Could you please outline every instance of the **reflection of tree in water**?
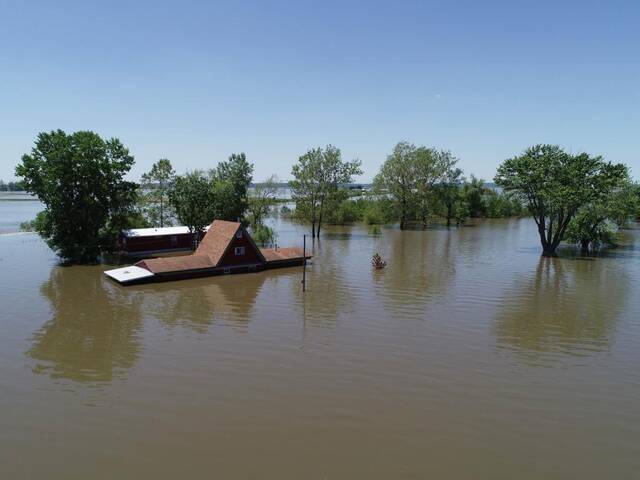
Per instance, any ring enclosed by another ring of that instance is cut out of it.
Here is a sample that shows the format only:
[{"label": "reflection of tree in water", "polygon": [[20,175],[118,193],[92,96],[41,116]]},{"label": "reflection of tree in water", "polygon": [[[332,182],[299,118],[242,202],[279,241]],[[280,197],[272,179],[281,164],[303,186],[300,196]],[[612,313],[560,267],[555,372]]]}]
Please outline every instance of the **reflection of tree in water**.
[{"label": "reflection of tree in water", "polygon": [[[353,294],[356,282],[349,283],[345,270],[345,264],[353,266],[354,261],[352,249],[358,249],[357,238],[352,237],[346,227],[337,227],[333,226],[326,229],[325,239],[315,239],[311,246],[314,256],[307,268],[307,290],[303,296],[301,283],[302,277],[301,267],[296,267],[290,294],[300,301],[294,301],[292,306],[296,308],[305,321],[309,321],[310,325],[334,322],[338,314],[347,314],[355,307]],[[368,271],[369,260],[364,260]]]},{"label": "reflection of tree in water", "polygon": [[160,283],[136,288],[145,292],[145,310],[159,320],[166,326],[172,327],[180,325],[202,333],[207,332],[210,325],[216,322],[224,322],[232,326],[245,330],[249,325],[258,295],[266,281],[273,282],[286,275],[286,272],[275,270],[252,274],[244,274],[203,278],[181,281]]},{"label": "reflection of tree in water", "polygon": [[583,354],[608,348],[618,315],[624,306],[629,285],[627,275],[604,260],[573,260],[541,257],[534,276],[521,280],[508,290],[508,296],[502,302],[503,308],[497,316],[495,330],[499,344],[515,348],[524,354],[535,357],[540,353],[555,352]]},{"label": "reflection of tree in water", "polygon": [[136,361],[140,350],[141,312],[142,296],[132,295],[124,289],[108,283],[97,267],[58,267],[53,269],[49,280],[41,286],[41,291],[51,304],[52,318],[35,334],[32,347],[26,354],[37,361],[34,371],[47,373],[54,378],[64,378],[79,382],[109,382],[115,377],[123,375]]},{"label": "reflection of tree in water", "polygon": [[392,231],[384,237],[385,242],[381,246],[382,254],[389,266],[381,272],[372,270],[378,293],[381,297],[385,306],[395,314],[404,312],[408,308],[413,311],[424,307],[432,297],[444,294],[455,276],[456,267],[454,254],[458,240],[458,230],[428,230],[424,231]]}]

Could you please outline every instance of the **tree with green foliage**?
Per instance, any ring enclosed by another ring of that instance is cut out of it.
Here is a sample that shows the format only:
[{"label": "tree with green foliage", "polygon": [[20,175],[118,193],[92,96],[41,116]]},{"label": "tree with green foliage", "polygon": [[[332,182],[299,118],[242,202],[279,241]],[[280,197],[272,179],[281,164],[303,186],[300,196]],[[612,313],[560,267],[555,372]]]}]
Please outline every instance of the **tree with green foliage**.
[{"label": "tree with green foliage", "polygon": [[442,207],[442,215],[446,220],[447,227],[450,227],[452,219],[455,219],[457,224],[459,225],[469,210],[465,203],[466,201],[462,192],[461,184],[464,180],[462,177],[463,171],[455,166],[459,161],[448,152],[441,152],[440,168],[442,172],[440,176],[440,181],[435,188],[436,196]]},{"label": "tree with green foliage", "polygon": [[[456,159],[450,152],[422,146],[418,147],[408,142],[399,142],[394,148],[392,154],[388,156],[374,180],[374,189],[381,196],[389,196],[393,201],[400,220],[400,228],[404,229],[410,220],[419,219],[425,227],[430,217],[434,214],[438,201],[437,191],[440,185],[449,180],[451,184],[455,183],[462,172],[455,169]],[[449,205],[453,210],[454,198]]]},{"label": "tree with green foliage", "polygon": [[212,209],[212,188],[208,177],[201,170],[195,170],[184,175],[178,176],[174,179],[173,187],[169,192],[169,201],[176,214],[178,219],[181,224],[188,227],[192,235],[194,247],[204,231],[205,227],[211,224],[214,219]]},{"label": "tree with green foliage", "polygon": [[174,213],[168,200],[170,190],[175,179],[175,171],[168,159],[164,158],[154,163],[150,171],[142,175],[141,187],[142,211],[149,224],[154,227],[158,227],[171,226]]},{"label": "tree with green foliage", "polygon": [[215,219],[234,221],[244,221],[244,215],[248,204],[247,191],[252,179],[253,165],[248,163],[245,154],[232,154],[228,161],[222,162],[206,174],[202,171],[197,170],[175,178],[173,186],[169,192],[169,201],[180,223],[188,227],[194,238],[194,247],[206,227]]},{"label": "tree with green foliage", "polygon": [[483,217],[490,218],[496,218],[519,217],[526,214],[526,210],[523,206],[521,199],[516,195],[509,193],[500,193],[491,189],[487,189],[483,197]]},{"label": "tree with green foliage", "polygon": [[46,208],[36,217],[35,228],[48,244],[66,263],[94,263],[102,251],[110,251],[114,249],[118,232],[127,226],[127,220],[136,201],[136,184],[123,179],[132,166],[135,160],[118,139],[103,140],[98,134],[88,131],[80,131],[70,134],[59,130],[39,133],[31,153],[22,156],[22,161],[16,168],[16,176],[21,177],[25,190],[37,196]]},{"label": "tree with green foliage", "polygon": [[527,149],[522,155],[504,161],[500,166],[495,178],[496,184],[506,191],[519,197],[526,205],[536,222],[544,256],[554,256],[558,246],[563,239],[570,223],[581,208],[593,202],[598,202],[610,194],[625,176],[627,168],[623,165],[606,162],[599,156],[591,156],[585,153],[574,155],[568,154],[558,146],[550,145],[537,145]]},{"label": "tree with green foliage", "polygon": [[[412,207],[417,203],[418,178],[416,165],[418,155],[416,146],[407,142],[399,142],[381,167],[379,172],[374,179],[374,189],[380,195],[388,195],[392,198],[400,219],[400,228],[404,229],[411,216]],[[428,165],[428,161],[424,160],[424,165]],[[421,176],[423,183],[425,175]]]},{"label": "tree with green foliage", "polygon": [[248,206],[248,190],[252,181],[253,169],[253,165],[248,162],[244,153],[233,154],[229,157],[228,161],[220,162],[217,167],[209,172],[209,180],[213,187],[214,195],[217,199],[216,206],[216,218],[231,221],[242,221]]},{"label": "tree with green foliage", "polygon": [[275,243],[276,235],[273,229],[263,223],[276,202],[276,198],[278,187],[278,181],[276,176],[272,175],[263,182],[255,184],[253,190],[249,192],[247,214],[247,218],[252,235],[252,237],[257,244],[263,246]]},{"label": "tree with green foliage", "polygon": [[340,191],[341,186],[352,182],[354,176],[362,173],[360,160],[342,161],[341,150],[329,144],[325,149],[319,148],[311,149],[299,158],[297,163],[292,167],[292,174],[294,178],[289,184],[292,191],[292,196],[296,203],[296,209],[305,214],[305,219],[311,223],[312,229],[312,237],[319,237],[323,221],[323,216],[329,204],[335,204]]},{"label": "tree with green foliage", "polygon": [[323,156],[322,148],[316,148],[308,151],[303,155],[299,157],[298,162],[292,166],[292,174],[295,178],[289,182],[292,193],[292,197],[296,204],[295,215],[299,220],[310,220],[312,227],[312,238],[316,237],[316,225],[318,216],[319,202],[322,188],[321,179],[321,175]]},{"label": "tree with green foliage", "polygon": [[633,184],[626,178],[615,189],[611,194],[590,203],[582,207],[571,221],[566,233],[566,240],[572,243],[579,244],[583,251],[597,248],[603,245],[615,245],[618,238],[618,230],[626,225],[629,220],[633,218],[639,206],[639,202]]},{"label": "tree with green foliage", "polygon": [[[428,224],[430,217],[437,213],[437,208],[442,199],[437,192],[447,181],[447,175],[455,176],[457,172],[454,168],[457,160],[450,152],[422,146],[417,148],[411,145],[415,152],[413,156],[414,165],[413,172],[414,172],[416,185],[414,190],[416,199],[415,202],[416,209],[415,213],[416,217],[420,219],[425,228]],[[456,182],[452,177],[451,182]],[[461,175],[461,169],[458,174]]]},{"label": "tree with green foliage", "polygon": [[484,196],[487,191],[484,180],[477,178],[472,174],[470,177],[469,181],[465,181],[462,186],[462,194],[464,197],[468,206],[469,214],[470,218],[479,218],[485,216],[486,212],[486,209],[484,201]]},{"label": "tree with green foliage", "polygon": [[255,184],[253,191],[249,192],[247,214],[249,225],[254,228],[264,224],[264,220],[268,215],[273,206],[276,204],[276,196],[278,188],[278,181],[276,176],[272,175],[263,182]]}]

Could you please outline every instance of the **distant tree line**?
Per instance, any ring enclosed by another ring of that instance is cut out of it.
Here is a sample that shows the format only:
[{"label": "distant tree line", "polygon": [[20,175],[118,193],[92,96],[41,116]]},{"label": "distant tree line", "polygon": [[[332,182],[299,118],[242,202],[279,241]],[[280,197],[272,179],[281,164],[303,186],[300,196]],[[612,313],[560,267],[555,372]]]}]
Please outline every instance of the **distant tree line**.
[{"label": "distant tree line", "polygon": [[[401,142],[395,146],[375,177],[372,191],[356,197],[346,186],[362,173],[360,160],[343,160],[340,149],[332,145],[307,150],[292,167],[290,186],[295,206],[293,211],[283,206],[283,213],[311,226],[311,237],[318,237],[324,225],[363,222],[374,225],[398,222],[400,228],[425,228],[434,222],[460,226],[470,218],[493,218],[531,215],[536,223],[544,255],[554,255],[561,241],[579,244],[585,250],[615,244],[617,231],[640,211],[640,189],[630,181],[628,167],[585,154],[570,155],[557,146],[539,145],[529,148],[521,155],[504,161],[494,179],[501,192],[487,187],[484,181],[473,176],[466,178],[452,152]],[[277,202],[278,179],[274,176],[249,188],[253,181],[253,166],[243,153],[234,154],[207,171],[197,170],[178,175],[168,159],[159,159],[137,184],[125,179],[135,159],[118,139],[104,140],[94,132],[81,131],[70,134],[58,130],[39,134],[30,153],[23,156],[15,172],[21,181],[0,186],[18,185],[39,198],[45,208],[29,226],[37,231],[65,262],[92,263],[102,254],[116,249],[118,232],[125,228],[170,226],[175,223],[187,226],[196,240],[213,219],[239,221],[248,226],[259,244],[274,243],[276,234],[264,223]]]},{"label": "distant tree line", "polygon": [[12,181],[6,182],[0,179],[0,191],[12,191],[10,192],[19,191],[24,191],[24,188],[22,182],[16,182]]},{"label": "distant tree line", "polygon": [[[285,213],[300,221],[311,223],[312,236],[319,233],[320,223],[345,224],[362,221],[369,224],[399,223],[401,229],[420,227],[426,227],[432,223],[441,221],[448,226],[463,224],[468,218],[521,216],[527,213],[523,203],[513,195],[502,194],[485,186],[485,181],[472,176],[467,180],[463,175],[463,171],[457,167],[458,160],[451,152],[400,142],[395,147],[374,179],[373,190],[355,199],[350,191],[335,184],[323,188],[330,193],[320,200],[323,189],[321,162],[317,162],[316,170],[309,168],[309,153],[316,153],[319,158],[323,150],[311,151],[301,158],[292,171],[294,179],[290,184],[294,190],[295,210],[291,211],[285,208]],[[353,176],[361,173],[358,163],[342,162],[344,174],[341,178],[343,184],[351,182]],[[339,150],[328,146],[325,151],[332,152],[335,158],[339,158]],[[318,207],[313,210],[314,203]]]}]

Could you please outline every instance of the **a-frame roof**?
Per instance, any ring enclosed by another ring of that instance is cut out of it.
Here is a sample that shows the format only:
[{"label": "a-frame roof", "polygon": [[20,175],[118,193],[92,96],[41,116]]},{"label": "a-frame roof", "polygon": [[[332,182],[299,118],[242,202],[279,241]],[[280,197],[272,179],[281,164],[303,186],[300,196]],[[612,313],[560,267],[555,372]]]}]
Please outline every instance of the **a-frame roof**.
[{"label": "a-frame roof", "polygon": [[264,262],[266,261],[262,253],[239,222],[233,222],[221,220],[214,220],[193,255],[178,257],[173,257],[149,259],[141,261],[137,265],[147,269],[154,273],[163,273],[187,270],[213,268],[217,267],[224,255],[231,245],[238,230],[242,229],[243,233],[255,249],[260,259]]}]

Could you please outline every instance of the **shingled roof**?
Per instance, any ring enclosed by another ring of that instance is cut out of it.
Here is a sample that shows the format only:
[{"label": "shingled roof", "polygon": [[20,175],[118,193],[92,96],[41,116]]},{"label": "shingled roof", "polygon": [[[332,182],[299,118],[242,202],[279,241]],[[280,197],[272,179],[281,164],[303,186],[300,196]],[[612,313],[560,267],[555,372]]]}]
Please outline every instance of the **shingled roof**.
[{"label": "shingled roof", "polygon": [[206,255],[211,259],[213,266],[217,266],[228,246],[233,239],[237,231],[242,225],[238,222],[233,222],[221,220],[214,220],[209,229],[197,248],[194,255]]},{"label": "shingled roof", "polygon": [[[285,261],[297,258],[303,258],[303,250],[299,248],[295,247],[286,247],[277,249],[269,248],[261,248],[260,250],[267,262],[274,262]],[[307,253],[305,257],[310,258],[313,256]]]},{"label": "shingled roof", "polygon": [[171,257],[148,259],[139,262],[135,265],[146,269],[154,273],[165,273],[186,270],[195,270],[200,269],[215,268],[219,263],[241,225],[239,222],[232,222],[221,220],[214,220],[198,247],[193,255],[176,257]]}]

